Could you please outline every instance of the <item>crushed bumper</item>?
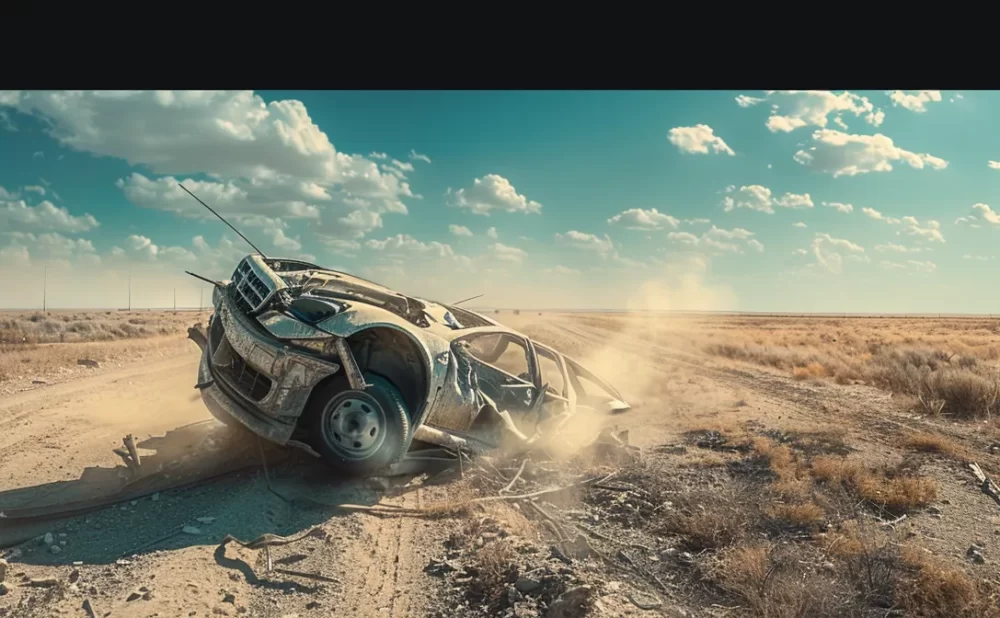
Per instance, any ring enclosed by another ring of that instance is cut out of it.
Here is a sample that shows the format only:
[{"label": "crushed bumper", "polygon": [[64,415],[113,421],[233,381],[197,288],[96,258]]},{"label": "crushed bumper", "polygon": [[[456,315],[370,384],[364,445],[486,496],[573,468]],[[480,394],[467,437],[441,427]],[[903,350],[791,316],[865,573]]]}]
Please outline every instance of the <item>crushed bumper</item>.
[{"label": "crushed bumper", "polygon": [[198,379],[203,400],[213,415],[220,419],[233,418],[253,432],[273,442],[284,445],[288,442],[314,386],[324,378],[337,372],[341,366],[291,349],[281,342],[269,337],[231,302],[227,294],[220,294],[212,317],[199,369]]}]

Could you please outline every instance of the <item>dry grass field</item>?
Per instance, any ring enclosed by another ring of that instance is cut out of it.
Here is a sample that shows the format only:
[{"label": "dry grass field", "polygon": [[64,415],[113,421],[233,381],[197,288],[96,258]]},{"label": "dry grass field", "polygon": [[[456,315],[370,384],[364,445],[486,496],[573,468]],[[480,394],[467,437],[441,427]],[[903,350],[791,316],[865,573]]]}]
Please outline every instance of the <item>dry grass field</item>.
[{"label": "dry grass field", "polygon": [[0,392],[20,389],[69,377],[88,368],[78,364],[78,360],[91,360],[101,364],[108,362],[116,363],[176,349],[186,336],[188,327],[197,322],[205,322],[209,312],[183,311],[61,311],[0,312]]},{"label": "dry grass field", "polygon": [[[205,493],[175,491],[177,503],[133,503],[128,511],[109,509],[68,532],[66,549],[53,557],[28,540],[16,565],[33,576],[65,576],[78,560],[82,574],[113,593],[98,598],[115,615],[145,614],[184,615],[197,603],[198,615],[233,612],[218,590],[228,591],[252,615],[326,616],[331,609],[353,617],[425,615],[477,618],[512,615],[541,616],[554,601],[549,592],[510,592],[523,575],[564,587],[586,582],[593,601],[581,616],[663,615],[742,617],[1000,616],[1000,507],[984,493],[967,465],[975,461],[992,479],[1000,479],[1000,432],[996,428],[1000,385],[1000,319],[669,316],[502,311],[493,316],[532,338],[574,357],[616,385],[635,408],[608,421],[629,432],[643,457],[629,463],[576,458],[566,467],[550,461],[489,459],[485,467],[499,474],[486,489],[476,485],[477,471],[441,489],[447,496],[490,495],[525,471],[516,491],[547,488],[551,475],[614,475],[613,480],[569,496],[545,496],[535,508],[477,507],[424,520],[322,515],[328,540],[316,540],[303,561],[345,583],[301,599],[237,577],[213,556],[214,543],[182,538],[165,550],[140,554],[141,567],[111,579],[96,556],[113,544],[116,555],[170,532],[159,520],[178,513],[219,516],[228,527],[210,530],[214,540],[246,524],[241,538],[297,526],[308,511],[283,505],[265,519],[245,523],[247,513],[270,513],[274,497],[261,482],[227,478]],[[193,389],[198,349],[185,339],[187,326],[208,316],[189,312],[0,314],[4,345],[0,365],[0,421],[0,466],[10,477],[2,491],[75,478],[81,466],[115,463],[105,448],[125,432],[158,434],[208,415]],[[559,562],[550,547],[573,529],[587,535],[586,557]],[[80,598],[46,599],[24,586],[16,592],[17,603],[44,603],[50,615],[79,608]],[[118,542],[102,530],[119,529],[134,510],[148,519],[128,519],[130,535]],[[446,555],[458,571],[444,576],[426,570]],[[128,601],[130,590],[143,585],[156,591],[152,600]],[[399,505],[431,504],[431,493],[417,493]],[[194,579],[212,583],[202,591],[183,587]],[[97,360],[99,369],[77,366],[78,359]],[[241,555],[261,573],[260,557]]]}]

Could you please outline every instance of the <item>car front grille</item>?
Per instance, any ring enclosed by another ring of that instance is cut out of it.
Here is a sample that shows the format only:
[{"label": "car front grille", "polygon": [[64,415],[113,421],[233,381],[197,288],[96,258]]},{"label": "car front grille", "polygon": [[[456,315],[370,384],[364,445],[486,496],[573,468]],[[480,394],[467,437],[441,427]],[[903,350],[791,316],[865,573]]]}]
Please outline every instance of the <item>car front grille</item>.
[{"label": "car front grille", "polygon": [[245,258],[238,266],[232,277],[232,291],[233,299],[240,311],[247,314],[257,310],[271,293],[271,289],[265,281],[256,273],[249,260]]}]

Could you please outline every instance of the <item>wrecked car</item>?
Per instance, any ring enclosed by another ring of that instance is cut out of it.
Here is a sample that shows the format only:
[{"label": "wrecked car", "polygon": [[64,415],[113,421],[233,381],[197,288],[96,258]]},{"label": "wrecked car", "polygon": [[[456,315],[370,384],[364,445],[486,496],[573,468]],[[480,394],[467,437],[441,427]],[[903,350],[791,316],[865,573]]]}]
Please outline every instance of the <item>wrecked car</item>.
[{"label": "wrecked car", "polygon": [[410,297],[367,280],[305,262],[250,254],[239,263],[230,280],[216,283],[197,384],[205,403],[215,418],[231,426],[243,427],[272,442],[297,447],[319,456],[347,475],[367,475],[380,472],[419,444],[470,450],[496,448],[507,435],[529,442],[584,409],[608,412],[629,410],[620,393],[611,385],[566,356],[484,316],[456,306]]}]

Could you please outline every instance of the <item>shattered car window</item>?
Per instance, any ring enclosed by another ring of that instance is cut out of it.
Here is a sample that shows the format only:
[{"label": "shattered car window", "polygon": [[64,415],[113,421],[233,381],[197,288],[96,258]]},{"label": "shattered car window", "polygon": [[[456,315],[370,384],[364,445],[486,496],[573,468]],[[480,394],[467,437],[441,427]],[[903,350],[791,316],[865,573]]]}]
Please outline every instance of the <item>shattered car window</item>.
[{"label": "shattered car window", "polygon": [[565,386],[562,373],[554,355],[547,350],[536,345],[536,350],[539,368],[541,373],[541,384],[549,384],[549,389],[559,395],[563,395],[565,391]]},{"label": "shattered car window", "polygon": [[525,346],[515,338],[509,335],[496,333],[498,334],[484,334],[466,339],[466,346],[470,353],[479,360],[500,369],[513,376],[517,376],[530,381],[530,374],[527,359],[527,351]]}]

